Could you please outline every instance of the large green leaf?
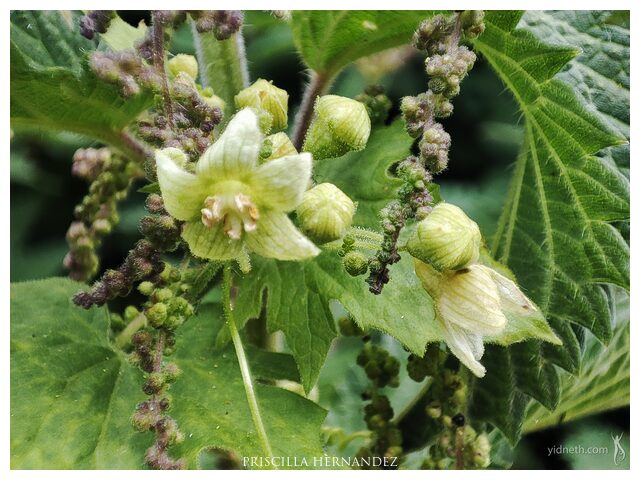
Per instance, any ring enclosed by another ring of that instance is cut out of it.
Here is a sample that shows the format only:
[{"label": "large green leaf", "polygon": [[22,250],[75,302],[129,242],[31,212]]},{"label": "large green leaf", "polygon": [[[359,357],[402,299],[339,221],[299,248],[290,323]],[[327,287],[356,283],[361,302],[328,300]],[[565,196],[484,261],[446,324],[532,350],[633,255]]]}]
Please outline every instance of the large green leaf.
[{"label": "large green leaf", "polygon": [[378,229],[380,223],[378,213],[389,201],[395,199],[397,190],[402,184],[401,180],[389,174],[389,168],[409,155],[413,140],[405,131],[403,121],[399,120],[388,126],[375,128],[372,132],[366,148],[359,152],[351,152],[341,157],[319,161],[314,167],[314,178],[318,183],[325,182],[333,183],[345,192],[348,196],[359,203],[354,220],[355,225]]},{"label": "large green leaf", "polygon": [[[529,296],[541,307],[549,322],[563,342],[563,347],[543,346],[544,358],[540,354],[540,345],[530,342],[505,349],[496,347],[488,349],[484,360],[489,372],[485,378],[476,382],[471,410],[479,417],[491,420],[513,441],[517,439],[524,416],[527,394],[550,408],[556,406],[559,396],[559,382],[552,362],[570,371],[578,371],[580,358],[579,326],[585,327],[602,341],[609,341],[612,335],[610,306],[603,285],[608,283],[629,288],[629,249],[622,236],[610,223],[629,219],[629,182],[615,165],[595,155],[606,148],[626,141],[575,96],[572,88],[553,77],[579,52],[576,48],[545,44],[524,30],[513,30],[521,15],[516,12],[491,12],[486,16],[486,32],[474,42],[475,48],[484,55],[514,95],[522,109],[526,132],[523,150],[517,162],[510,193],[494,242],[496,258],[510,267]],[[512,409],[488,408],[484,404],[486,394],[491,393],[493,400]],[[613,62],[610,67],[614,71],[620,67]]]},{"label": "large green leaf", "polygon": [[617,310],[616,315],[617,319],[614,336],[608,345],[604,346],[592,336],[588,338],[582,358],[582,367],[579,375],[574,375],[564,371],[561,377],[561,395],[559,404],[553,412],[549,412],[538,403],[530,403],[523,431],[528,432],[570,421],[578,418],[630,404],[630,342],[629,299],[627,295],[620,295],[616,305]]},{"label": "large green leaf", "polygon": [[86,311],[72,305],[70,298],[80,287],[78,283],[59,278],[11,285],[11,467],[20,469],[130,469],[143,467],[144,450],[152,443],[152,435],[136,433],[130,425],[129,418],[137,402],[145,399],[140,387],[143,381],[137,369],[131,368],[123,355],[112,347],[108,340],[108,317],[105,309]]},{"label": "large green leaf", "polygon": [[306,64],[324,77],[331,78],[345,66],[361,57],[386,49],[409,43],[414,32],[422,20],[435,14],[435,11],[394,11],[390,10],[380,11],[331,11],[310,10],[306,11],[294,11],[291,23],[294,36],[294,41]]},{"label": "large green leaf", "polygon": [[141,112],[150,105],[151,97],[144,94],[125,100],[120,96],[118,87],[99,81],[87,66],[87,53],[95,49],[95,43],[82,37],[77,28],[77,15],[50,11],[13,11],[11,15],[10,114],[12,127],[43,128],[78,133],[125,148],[120,137],[121,131]]},{"label": "large green leaf", "polygon": [[[171,392],[175,400],[172,412],[187,440],[176,449],[176,454],[186,456],[190,467],[196,467],[199,452],[210,447],[232,450],[242,457],[262,457],[266,455],[253,425],[238,364],[233,347],[229,345],[220,351],[214,348],[216,334],[220,328],[225,328],[221,308],[216,305],[206,305],[180,330],[175,361],[184,372],[173,386]],[[313,468],[312,457],[323,456],[320,440],[320,427],[327,413],[314,403],[296,394],[274,386],[258,383],[255,388],[266,430],[276,457],[306,458]],[[248,349],[253,377],[259,379],[276,379],[299,380],[295,364],[289,355]]]},{"label": "large green leaf", "polygon": [[263,293],[267,293],[267,325],[271,332],[282,330],[298,366],[306,392],[313,387],[336,332],[334,320],[330,310],[330,301],[337,300],[352,314],[360,325],[366,328],[375,328],[391,335],[416,354],[422,355],[427,342],[441,339],[431,299],[422,288],[414,273],[411,259],[405,259],[391,268],[392,280],[380,295],[371,295],[362,277],[352,278],[345,272],[340,259],[335,252],[324,252],[315,259],[302,262],[281,262],[256,258],[251,273],[237,280],[238,296],[236,313],[239,323],[258,316],[261,312]]},{"label": "large green leaf", "polygon": [[[49,280],[11,284],[11,466],[20,469],[134,469],[143,467],[144,452],[153,442],[153,435],[135,432],[129,421],[136,404],[146,398],[141,390],[142,375],[108,339],[108,319],[105,309],[85,311],[73,305],[70,298],[82,285],[66,279],[54,278]],[[216,306],[207,305],[180,330],[175,360],[183,372],[172,388],[173,405],[171,410],[186,438],[174,453],[185,457],[189,467],[196,469],[198,454],[207,447],[226,448],[246,457],[263,456],[251,419],[237,361],[232,346],[217,351],[213,346],[219,329],[223,327],[221,312]],[[293,393],[270,385],[257,385],[257,393],[266,427],[276,456],[306,457],[323,455],[319,432],[325,413],[319,406]],[[256,379],[279,379],[298,380],[295,364],[289,355],[247,349],[252,371]]]}]

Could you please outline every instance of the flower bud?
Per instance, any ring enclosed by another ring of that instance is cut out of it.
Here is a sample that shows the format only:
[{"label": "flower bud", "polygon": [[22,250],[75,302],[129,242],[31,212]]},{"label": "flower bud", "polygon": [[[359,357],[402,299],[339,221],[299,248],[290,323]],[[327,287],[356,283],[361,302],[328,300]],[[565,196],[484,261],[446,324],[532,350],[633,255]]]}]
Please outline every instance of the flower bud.
[{"label": "flower bud", "polygon": [[360,102],[344,97],[333,95],[326,95],[317,99],[314,110],[315,114],[306,136],[303,150],[312,153],[316,160],[341,156],[350,151],[356,151],[364,149],[370,135],[371,123],[365,106]]},{"label": "flower bud", "polygon": [[356,208],[354,202],[336,186],[330,183],[323,183],[305,192],[303,199],[297,210],[298,219],[304,232],[319,243],[326,243],[341,238],[350,227]]},{"label": "flower bud", "polygon": [[343,259],[343,265],[348,274],[355,277],[356,276],[364,275],[368,270],[368,259],[362,254],[353,250],[352,252],[347,253]]},{"label": "flower bud", "polygon": [[281,130],[287,127],[288,119],[287,115],[288,103],[288,93],[284,90],[277,87],[271,82],[263,79],[259,79],[250,86],[239,92],[235,97],[236,106],[239,110],[246,107],[252,108],[256,110],[260,113],[266,113],[270,120],[270,128],[267,129]]},{"label": "flower bud", "polygon": [[196,59],[194,56],[185,54],[178,54],[168,61],[168,69],[173,77],[177,77],[179,73],[184,73],[194,80],[197,78],[198,72],[198,64]]},{"label": "flower bud", "polygon": [[441,203],[436,205],[431,213],[417,225],[417,230],[407,243],[407,249],[412,256],[432,265],[437,271],[458,270],[478,260],[481,237],[479,229],[476,223],[467,217],[465,213],[458,207],[448,203]]},{"label": "flower bud", "polygon": [[487,468],[490,463],[490,459],[491,445],[488,437],[486,433],[482,433],[476,437],[472,444],[474,466],[481,468]]}]

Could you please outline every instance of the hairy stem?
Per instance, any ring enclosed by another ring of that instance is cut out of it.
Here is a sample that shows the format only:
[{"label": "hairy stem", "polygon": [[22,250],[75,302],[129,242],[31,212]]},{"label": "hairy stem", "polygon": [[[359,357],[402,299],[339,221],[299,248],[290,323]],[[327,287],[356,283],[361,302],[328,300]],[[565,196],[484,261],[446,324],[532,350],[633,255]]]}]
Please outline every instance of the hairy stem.
[{"label": "hairy stem", "polygon": [[314,72],[311,76],[310,81],[305,90],[301,104],[296,116],[292,138],[292,142],[297,150],[301,149],[308,129],[313,115],[313,110],[315,103],[316,97],[322,94],[328,87],[330,83],[326,77],[320,74]]},{"label": "hairy stem", "polygon": [[147,320],[146,316],[142,312],[134,318],[117,336],[115,339],[115,343],[117,347],[122,348],[129,344],[133,335],[139,330],[145,326],[146,326]]},{"label": "hairy stem", "polygon": [[198,63],[201,69],[200,82],[205,87],[210,86],[216,95],[224,100],[226,117],[230,117],[234,111],[234,98],[237,93],[248,86],[249,78],[243,35],[241,30],[234,34],[228,40],[217,40],[212,33],[200,33],[196,30],[195,23],[192,21],[192,30]]},{"label": "hairy stem", "polygon": [[165,112],[167,116],[170,125],[174,127],[173,106],[170,94],[168,82],[164,62],[164,31],[163,26],[160,20],[158,12],[153,12],[153,34],[152,38],[153,50],[153,62],[157,72],[161,78],[162,84],[163,96]]},{"label": "hairy stem", "polygon": [[265,455],[271,459],[273,456],[271,446],[262,419],[249,366],[244,349],[235,321],[233,313],[233,302],[231,293],[232,287],[232,276],[231,265],[227,264],[224,268],[223,277],[223,293],[224,311],[231,338],[234,345],[239,364],[244,385],[247,399],[253,422],[262,445]]}]

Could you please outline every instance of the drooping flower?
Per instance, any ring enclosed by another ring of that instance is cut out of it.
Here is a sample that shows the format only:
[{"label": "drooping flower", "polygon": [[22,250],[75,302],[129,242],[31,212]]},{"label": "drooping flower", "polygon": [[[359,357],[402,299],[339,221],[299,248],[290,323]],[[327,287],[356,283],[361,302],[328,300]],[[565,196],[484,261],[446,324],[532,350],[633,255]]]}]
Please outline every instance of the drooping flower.
[{"label": "drooping flower", "polygon": [[298,260],[316,256],[320,250],[295,227],[287,215],[300,204],[311,176],[312,158],[308,153],[289,155],[259,164],[259,156],[264,138],[259,128],[257,115],[248,107],[237,113],[219,138],[199,159],[193,174],[185,169],[187,159],[184,153],[174,147],[156,151],[157,175],[166,210],[174,217],[186,222],[181,235],[195,256],[215,260],[237,259],[250,250],[261,256],[285,260]]},{"label": "drooping flower", "polygon": [[523,294],[515,283],[492,268],[479,264],[473,264],[462,269],[439,272],[431,266],[415,258],[415,270],[425,289],[435,301],[437,320],[441,323],[444,339],[453,354],[478,377],[483,377],[486,370],[480,362],[484,352],[484,341],[488,338],[496,338],[503,333],[512,314],[537,313],[537,307]]}]

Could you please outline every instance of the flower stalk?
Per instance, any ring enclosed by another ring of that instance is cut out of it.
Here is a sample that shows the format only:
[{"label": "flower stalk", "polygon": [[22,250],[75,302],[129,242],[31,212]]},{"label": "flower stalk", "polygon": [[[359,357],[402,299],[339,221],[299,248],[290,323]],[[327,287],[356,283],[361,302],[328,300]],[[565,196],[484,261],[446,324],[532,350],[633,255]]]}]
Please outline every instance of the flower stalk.
[{"label": "flower stalk", "polygon": [[264,453],[268,458],[272,458],[273,454],[268,436],[265,429],[257,399],[249,365],[239,333],[235,321],[233,310],[232,286],[233,276],[230,263],[224,267],[223,276],[223,305],[226,322],[229,329],[232,341],[234,345],[240,368],[248,404],[254,425],[262,446]]}]

